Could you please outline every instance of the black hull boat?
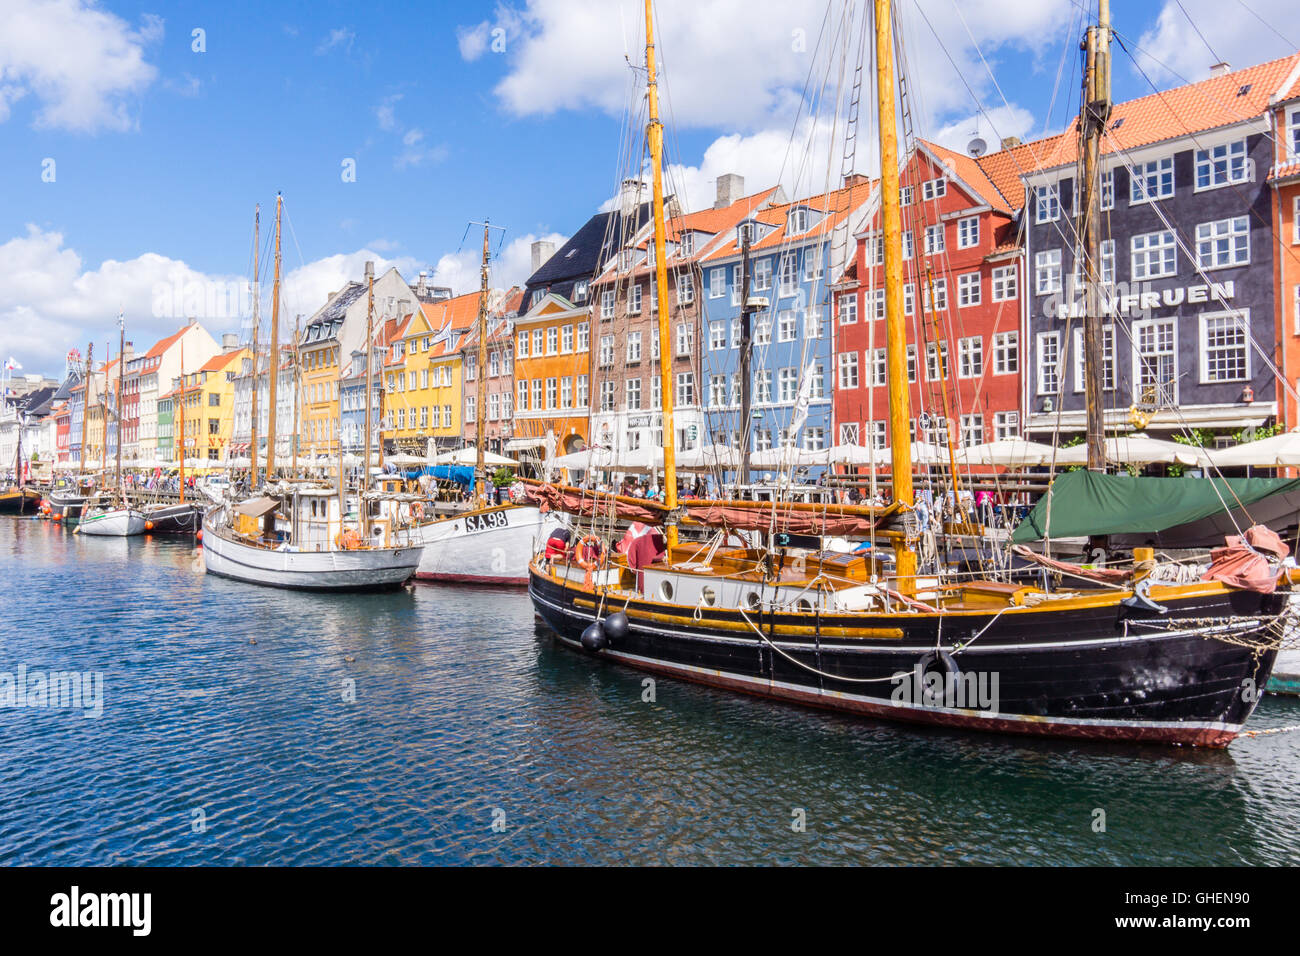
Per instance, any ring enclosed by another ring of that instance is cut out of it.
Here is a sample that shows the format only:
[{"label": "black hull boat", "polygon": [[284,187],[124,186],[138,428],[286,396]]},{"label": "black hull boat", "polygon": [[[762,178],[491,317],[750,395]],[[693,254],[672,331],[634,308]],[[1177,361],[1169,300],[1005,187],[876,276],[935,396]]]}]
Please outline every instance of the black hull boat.
[{"label": "black hull boat", "polygon": [[146,532],[156,534],[194,534],[200,530],[203,518],[202,507],[189,503],[173,505],[161,505],[145,512],[146,524]]},{"label": "black hull boat", "polygon": [[68,523],[74,523],[80,520],[83,511],[93,497],[63,490],[55,490],[50,493],[46,500],[49,507],[51,516]]},{"label": "black hull boat", "polygon": [[[530,592],[535,608],[564,645],[581,650],[600,645],[597,655],[641,670],[749,694],[848,713],[946,727],[1047,736],[1224,747],[1240,733],[1270,675],[1277,651],[1265,648],[1290,596],[1285,589],[1266,595],[1219,584],[1142,589],[1163,611],[1132,605],[1131,595],[1092,596],[1023,607],[925,614],[718,609],[647,599],[634,592],[603,595],[568,569],[536,559],[530,570]],[[597,620],[606,622],[598,642],[584,641],[584,632]]]},{"label": "black hull boat", "polygon": [[40,493],[32,489],[24,488],[13,488],[6,490],[0,491],[0,515],[20,515],[37,514],[42,498]]}]

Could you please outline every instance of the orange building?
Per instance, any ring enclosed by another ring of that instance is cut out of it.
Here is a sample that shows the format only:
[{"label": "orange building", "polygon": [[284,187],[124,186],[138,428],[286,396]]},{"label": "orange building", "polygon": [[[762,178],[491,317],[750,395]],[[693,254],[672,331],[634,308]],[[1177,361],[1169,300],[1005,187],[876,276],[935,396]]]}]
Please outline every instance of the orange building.
[{"label": "orange building", "polygon": [[555,454],[565,454],[584,449],[588,442],[590,402],[590,313],[588,305],[578,306],[556,293],[545,293],[515,324],[514,399],[514,436],[506,445],[507,452],[530,450],[542,455],[553,449]]},{"label": "orange building", "polygon": [[1273,191],[1275,221],[1273,225],[1276,244],[1274,262],[1277,311],[1276,322],[1279,378],[1283,380],[1278,389],[1278,418],[1289,430],[1300,425],[1300,414],[1295,393],[1300,393],[1300,56],[1295,66],[1271,100],[1274,161],[1268,177]]}]

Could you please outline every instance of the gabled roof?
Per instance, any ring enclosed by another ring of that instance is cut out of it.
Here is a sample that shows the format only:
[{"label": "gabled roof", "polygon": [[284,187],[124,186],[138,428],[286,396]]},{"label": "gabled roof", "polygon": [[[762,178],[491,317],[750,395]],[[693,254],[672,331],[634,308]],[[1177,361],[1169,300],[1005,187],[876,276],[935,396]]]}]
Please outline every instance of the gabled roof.
[{"label": "gabled roof", "polygon": [[156,342],[141,358],[147,359],[160,357],[188,331],[191,326],[187,325],[171,335]]},{"label": "gabled roof", "polygon": [[575,281],[592,279],[613,254],[650,219],[652,203],[640,203],[631,214],[626,216],[619,210],[598,213],[590,218],[574,235],[529,277],[518,310],[520,314],[528,308],[528,299],[533,291],[540,289],[552,290],[568,297]]},{"label": "gabled roof", "polygon": [[[878,187],[879,179],[870,179],[824,193],[758,209],[751,218],[759,222],[777,227],[750,244],[751,253],[773,251],[789,243],[799,243],[824,236],[843,223],[851,213],[866,204]],[[822,214],[817,222],[805,231],[795,234],[787,234],[789,211],[802,206]],[[731,257],[739,254],[741,248],[734,232],[702,258],[707,261]]]},{"label": "gabled roof", "polygon": [[337,292],[312,317],[303,329],[301,343],[305,345],[311,345],[329,338],[336,334],[346,316],[348,308],[366,293],[368,287],[365,283],[350,281],[343,289]]},{"label": "gabled roof", "polygon": [[[923,152],[928,152],[931,158],[948,169],[968,190],[974,194],[972,198],[979,200],[996,210],[1010,214],[1015,207],[1010,204],[1008,197],[1004,196],[976,158],[950,150],[937,144],[918,139],[918,146]],[[1023,195],[1023,188],[1016,191]]]},{"label": "gabled roof", "polygon": [[976,164],[1002,197],[1010,209],[1017,211],[1023,207],[1025,202],[1025,189],[1019,177],[1035,169],[1042,168],[1047,157],[1057,155],[1064,134],[1058,134],[988,153],[976,160]]},{"label": "gabled roof", "polygon": [[241,359],[249,352],[246,348],[240,348],[227,352],[218,353],[210,359],[196,371],[200,372],[211,371],[221,371],[236,360]]},{"label": "gabled roof", "polygon": [[[1102,154],[1128,151],[1184,136],[1229,126],[1261,117],[1270,107],[1270,99],[1296,67],[1300,53],[1292,53],[1284,57],[1120,103],[1115,104],[1102,143]],[[1040,156],[1039,168],[1046,169],[1075,163],[1077,148],[1077,116],[1046,156]]]}]

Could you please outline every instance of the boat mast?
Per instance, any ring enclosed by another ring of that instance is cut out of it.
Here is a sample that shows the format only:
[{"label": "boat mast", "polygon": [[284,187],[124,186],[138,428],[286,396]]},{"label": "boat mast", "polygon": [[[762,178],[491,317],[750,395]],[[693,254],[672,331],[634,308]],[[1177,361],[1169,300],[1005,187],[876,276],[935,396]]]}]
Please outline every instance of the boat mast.
[{"label": "boat mast", "polygon": [[487,483],[485,456],[487,345],[487,326],[489,267],[489,223],[485,221],[484,226],[482,263],[481,268],[481,288],[477,327],[478,341],[476,378],[477,382],[476,413],[476,466],[477,496],[486,505]]},{"label": "boat mast", "polygon": [[266,479],[269,484],[274,481],[276,433],[277,387],[279,355],[278,336],[279,293],[281,262],[281,222],[282,196],[277,192],[276,212],[275,247],[272,316],[270,338],[270,354],[268,370],[268,449],[266,459]]},{"label": "boat mast", "polygon": [[[910,400],[906,361],[906,326],[903,311],[901,217],[893,58],[891,0],[875,0],[875,26],[878,108],[881,166],[881,217],[884,246],[886,324],[886,366],[889,394],[891,452],[891,478],[895,503],[909,509],[913,503],[911,441],[909,432]],[[895,547],[899,590],[907,594],[915,589],[916,553],[900,537]]]},{"label": "boat mast", "polygon": [[365,411],[364,430],[363,468],[359,500],[363,531],[369,541],[368,511],[364,496],[368,489],[370,468],[372,403],[373,395],[373,342],[374,278],[373,263],[368,261],[364,267],[368,286],[368,297],[365,354],[365,366],[366,370],[364,407]]},{"label": "boat mast", "polygon": [[256,204],[255,210],[254,274],[253,289],[252,363],[251,386],[251,425],[249,455],[250,493],[255,486],[257,471],[259,405],[258,398],[258,351],[260,308],[260,204]]},{"label": "boat mast", "polygon": [[1111,112],[1109,0],[1099,0],[1098,26],[1088,28],[1085,44],[1087,61],[1080,121],[1083,138],[1083,169],[1080,178],[1082,194],[1079,206],[1082,221],[1078,230],[1086,253],[1084,259],[1085,316],[1083,329],[1085,390],[1087,421],[1087,466],[1090,471],[1105,472],[1103,402],[1103,328],[1100,306],[1101,216],[1100,161],[1101,138]]},{"label": "boat mast", "polygon": [[738,484],[749,485],[751,477],[751,437],[750,433],[752,398],[752,315],[749,305],[749,295],[752,278],[751,274],[750,251],[752,228],[749,223],[742,223],[741,230],[742,274],[741,289],[741,333],[739,367],[741,393],[740,418],[741,457]]},{"label": "boat mast", "polygon": [[121,430],[122,408],[122,390],[124,374],[124,313],[119,311],[119,323],[120,337],[117,379],[115,388],[116,450],[116,483],[119,498],[124,504],[125,500],[122,484],[122,437]]},{"label": "boat mast", "polygon": [[670,549],[678,543],[677,518],[677,486],[675,456],[674,394],[672,390],[672,355],[670,339],[662,169],[663,125],[659,118],[652,6],[654,0],[645,0],[646,58],[649,114],[648,135],[652,168],[654,241],[658,298],[657,318],[660,347],[660,370],[665,488],[664,501],[668,514],[665,525],[665,541]]},{"label": "boat mast", "polygon": [[[105,386],[101,398],[101,420],[102,424],[101,445],[101,465],[99,481],[99,488],[104,483],[107,466],[107,462],[108,408],[107,404],[108,388],[107,376],[109,362],[105,362]],[[106,343],[106,357],[111,354],[111,341]]]},{"label": "boat mast", "polygon": [[88,344],[82,384],[83,390],[83,417],[80,452],[80,474],[85,472],[87,432],[90,396],[90,380],[93,373],[93,341]]},{"label": "boat mast", "polygon": [[300,351],[299,341],[300,337],[300,314],[295,319],[295,325],[293,355],[293,418],[292,441],[292,463],[291,474],[296,478],[298,474],[298,461],[299,441],[298,434],[299,426],[300,380],[299,373]]},{"label": "boat mast", "polygon": [[[179,401],[180,409],[180,453],[179,482],[180,504],[185,504],[185,424],[184,407],[185,381],[184,358],[183,348],[184,332],[180,340],[180,363],[181,381]],[[177,402],[173,400],[173,420],[175,419]]]}]

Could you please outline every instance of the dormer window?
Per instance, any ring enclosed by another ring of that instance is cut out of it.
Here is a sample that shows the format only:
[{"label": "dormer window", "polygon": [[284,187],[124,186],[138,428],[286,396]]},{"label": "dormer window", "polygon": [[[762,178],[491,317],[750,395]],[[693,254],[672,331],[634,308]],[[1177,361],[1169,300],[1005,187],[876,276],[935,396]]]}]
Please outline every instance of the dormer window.
[{"label": "dormer window", "polygon": [[680,241],[680,247],[679,252],[682,257],[690,256],[694,254],[694,234],[689,232],[683,234]]},{"label": "dormer window", "polygon": [[756,234],[755,224],[751,222],[745,222],[738,227],[737,234],[737,240],[739,244],[743,244],[747,242],[751,243],[755,242]]},{"label": "dormer window", "polygon": [[809,223],[808,210],[803,208],[799,208],[791,211],[788,216],[787,227],[791,233],[802,233],[807,231]]},{"label": "dormer window", "polygon": [[622,250],[619,255],[619,265],[618,267],[620,271],[630,271],[633,264],[633,254],[632,250]]},{"label": "dormer window", "polygon": [[574,286],[574,302],[577,303],[585,302],[588,296],[589,286],[588,280],[578,280]]}]

